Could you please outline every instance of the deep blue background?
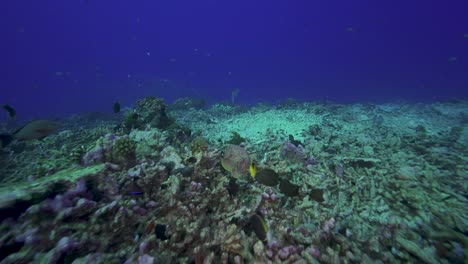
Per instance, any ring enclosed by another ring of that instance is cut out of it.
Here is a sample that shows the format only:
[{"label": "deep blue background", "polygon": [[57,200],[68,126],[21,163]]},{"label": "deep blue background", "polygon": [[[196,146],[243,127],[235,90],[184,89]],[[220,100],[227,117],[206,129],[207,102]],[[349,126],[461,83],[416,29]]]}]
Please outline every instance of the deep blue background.
[{"label": "deep blue background", "polygon": [[237,103],[251,103],[262,100],[277,101],[290,96],[307,100],[328,99],[339,102],[381,101],[403,99],[418,101],[439,100],[455,97],[467,99],[468,93],[468,35],[468,20],[465,1],[421,1],[329,0],[325,1],[301,0],[239,0],[235,1],[207,0],[53,0],[41,1],[9,0],[2,2],[0,10],[0,84],[1,90],[0,103],[8,103],[17,108],[19,118],[24,118],[89,111],[111,111],[112,102],[119,99],[125,106],[146,95],[162,96],[169,102],[180,96],[203,96],[210,102],[230,99],[231,91],[236,88],[240,90]]}]

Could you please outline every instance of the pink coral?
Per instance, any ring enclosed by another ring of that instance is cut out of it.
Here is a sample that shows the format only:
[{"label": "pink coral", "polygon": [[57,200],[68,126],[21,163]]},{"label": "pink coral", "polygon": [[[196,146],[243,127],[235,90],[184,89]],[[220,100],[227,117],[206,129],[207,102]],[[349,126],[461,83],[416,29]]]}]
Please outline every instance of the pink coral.
[{"label": "pink coral", "polygon": [[275,202],[277,198],[276,194],[274,193],[272,188],[268,188],[266,192],[262,193],[262,199],[267,202]]},{"label": "pink coral", "polygon": [[84,154],[81,161],[81,164],[85,166],[89,166],[104,161],[104,151],[103,147],[99,146],[97,146],[97,147],[90,151]]},{"label": "pink coral", "polygon": [[336,219],[332,218],[328,220],[323,224],[323,229],[326,233],[330,233],[335,226],[336,221],[334,220]]},{"label": "pink coral", "polygon": [[317,259],[320,259],[321,254],[320,250],[317,246],[311,245],[311,246],[307,248],[307,252],[312,256]]},{"label": "pink coral", "polygon": [[299,250],[296,246],[290,245],[291,246],[286,246],[282,248],[278,251],[278,255],[281,260],[285,260],[291,256],[292,255],[299,252]]}]

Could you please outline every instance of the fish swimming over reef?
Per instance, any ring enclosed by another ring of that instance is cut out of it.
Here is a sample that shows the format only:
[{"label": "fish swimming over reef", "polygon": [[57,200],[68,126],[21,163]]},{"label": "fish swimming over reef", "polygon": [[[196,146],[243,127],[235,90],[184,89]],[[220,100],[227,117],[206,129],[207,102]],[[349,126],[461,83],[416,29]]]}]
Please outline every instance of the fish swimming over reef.
[{"label": "fish swimming over reef", "polygon": [[12,107],[9,105],[3,105],[2,107],[6,112],[7,110],[8,115],[11,119],[15,118],[16,114],[16,110]]},{"label": "fish swimming over reef", "polygon": [[249,167],[249,172],[251,177],[255,179],[257,172],[257,170],[256,163],[252,161]]},{"label": "fish swimming over reef", "polygon": [[58,123],[52,121],[46,120],[33,120],[14,132],[13,134],[0,134],[0,147],[4,147],[10,143],[14,140],[25,141],[37,139],[42,139],[48,136],[57,130],[58,126]]},{"label": "fish swimming over reef", "polygon": [[240,178],[249,173],[251,162],[248,152],[243,148],[237,145],[228,145],[224,150],[224,154],[221,160],[221,164],[224,169],[230,172],[232,176],[236,178]]},{"label": "fish swimming over reef", "polygon": [[255,233],[259,239],[263,242],[268,243],[271,238],[271,233],[269,229],[269,227],[263,215],[260,211],[256,211],[250,218],[249,220],[249,224],[251,228]]},{"label": "fish swimming over reef", "polygon": [[116,113],[116,114],[120,112],[121,107],[119,102],[115,102],[113,106],[113,112]]}]

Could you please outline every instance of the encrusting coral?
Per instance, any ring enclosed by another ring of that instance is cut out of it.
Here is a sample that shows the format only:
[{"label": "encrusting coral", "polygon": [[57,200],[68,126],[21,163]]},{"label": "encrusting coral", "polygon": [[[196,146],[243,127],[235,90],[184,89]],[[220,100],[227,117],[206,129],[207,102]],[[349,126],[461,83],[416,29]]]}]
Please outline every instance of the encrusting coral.
[{"label": "encrusting coral", "polygon": [[114,163],[122,165],[125,167],[130,167],[135,164],[136,160],[136,144],[133,140],[126,136],[118,138],[115,142],[114,142],[110,161]]}]

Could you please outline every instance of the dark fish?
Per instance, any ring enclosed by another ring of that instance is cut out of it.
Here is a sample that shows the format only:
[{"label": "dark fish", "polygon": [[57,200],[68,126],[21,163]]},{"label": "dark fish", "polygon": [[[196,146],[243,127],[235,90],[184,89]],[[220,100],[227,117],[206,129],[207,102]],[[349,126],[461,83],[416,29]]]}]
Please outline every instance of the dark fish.
[{"label": "dark fish", "polygon": [[161,240],[162,241],[169,239],[170,237],[169,238],[166,234],[166,225],[162,224],[156,224],[155,228],[155,232],[156,238]]},{"label": "dark fish", "polygon": [[279,181],[279,176],[274,170],[270,169],[266,168],[268,169],[259,169],[257,173],[256,174],[255,179],[260,183],[267,186],[273,187],[277,185]]},{"label": "dark fish", "polygon": [[269,228],[262,214],[258,211],[257,211],[250,217],[249,222],[250,226],[257,236],[262,242],[268,242],[268,236]]},{"label": "dark fish", "polygon": [[309,192],[309,197],[313,200],[317,201],[317,202],[321,203],[325,201],[323,195],[324,197],[324,191],[321,189],[311,188]]},{"label": "dark fish", "polygon": [[0,149],[6,146],[14,140],[13,136],[11,135],[4,134],[0,134]]},{"label": "dark fish", "polygon": [[136,196],[144,194],[144,192],[142,191],[134,191],[127,193],[130,195],[135,195]]},{"label": "dark fish", "polygon": [[231,198],[235,196],[236,196],[239,191],[239,187],[237,183],[235,178],[231,178],[227,187],[226,188]]},{"label": "dark fish", "polygon": [[299,194],[299,186],[293,184],[287,180],[282,179],[280,182],[279,188],[282,193],[289,197],[296,196]]},{"label": "dark fish", "polygon": [[292,144],[297,147],[299,147],[299,145],[305,145],[303,144],[302,143],[302,142],[298,140],[296,140],[292,134],[289,134],[288,136],[289,140],[291,143]]},{"label": "dark fish", "polygon": [[56,131],[58,127],[58,123],[47,120],[35,120],[28,123],[24,126],[12,134],[13,138],[22,141],[37,139],[42,139],[46,137]]},{"label": "dark fish", "polygon": [[190,164],[195,164],[197,162],[197,158],[192,156],[190,157],[185,161]]},{"label": "dark fish", "polygon": [[113,106],[113,112],[115,113],[119,113],[121,108],[121,107],[119,102],[115,102]]},{"label": "dark fish", "polygon": [[56,131],[58,127],[58,123],[47,120],[35,120],[28,123],[10,135],[6,134],[0,135],[0,139],[1,147],[8,145],[13,140],[25,141],[37,139],[42,139],[46,137]]},{"label": "dark fish", "polygon": [[12,107],[9,105],[4,105],[1,107],[7,111],[10,118],[13,119],[16,115],[16,110]]}]

